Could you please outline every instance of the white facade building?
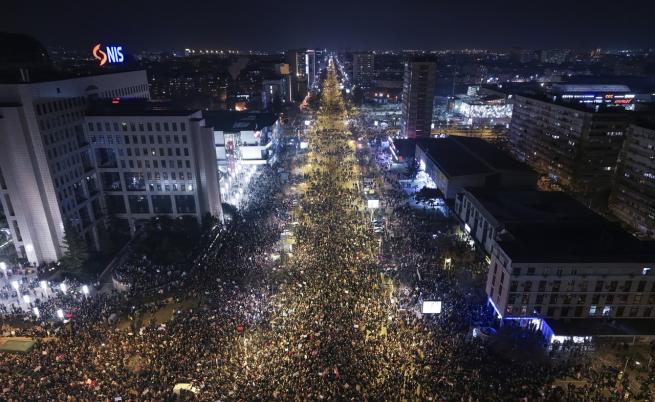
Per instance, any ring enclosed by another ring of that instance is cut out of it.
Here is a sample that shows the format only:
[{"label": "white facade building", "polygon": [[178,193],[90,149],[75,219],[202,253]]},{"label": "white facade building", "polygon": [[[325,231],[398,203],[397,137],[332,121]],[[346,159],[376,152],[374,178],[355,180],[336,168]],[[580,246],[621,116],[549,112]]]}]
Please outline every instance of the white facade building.
[{"label": "white facade building", "polygon": [[200,111],[147,110],[139,107],[121,107],[113,105],[109,107],[94,108],[86,115],[85,130],[91,145],[100,183],[104,196],[102,200],[108,213],[124,221],[132,234],[145,222],[155,215],[167,215],[172,217],[193,216],[200,222],[207,213],[221,219],[222,213],[214,144],[212,138],[212,129],[205,126]]},{"label": "white facade building", "polygon": [[243,195],[246,187],[257,169],[257,165],[273,164],[276,160],[277,151],[280,135],[280,124],[278,116],[272,113],[223,111],[207,111],[202,113],[206,121],[206,125],[213,128],[213,137],[216,154],[216,162],[221,175],[221,197],[224,202],[238,206],[244,199]]},{"label": "white facade building", "polygon": [[85,138],[83,126],[85,109],[90,99],[119,97],[124,98],[150,98],[145,70],[40,82],[0,84],[0,174],[2,178],[1,200],[18,254],[32,263],[56,261],[63,255],[62,244],[65,224],[69,225],[83,235],[89,243],[98,245],[96,223],[101,214],[97,177],[90,155],[90,147]]},{"label": "white facade building", "polygon": [[[549,337],[562,334],[581,336],[630,333],[626,328],[635,328],[647,320],[655,319],[655,250],[652,243],[638,240],[563,193],[541,192],[530,190],[499,190],[467,189],[458,197],[455,209],[467,232],[483,247],[490,257],[486,286],[486,293],[498,316],[504,319],[517,320],[535,325]],[[605,328],[601,318],[615,320],[622,323],[615,328]]]},{"label": "white facade building", "polygon": [[605,221],[585,224],[525,224],[509,225],[504,233],[496,238],[487,275],[486,290],[490,302],[499,318],[538,328],[548,341],[571,340],[575,342],[592,337],[612,337],[631,341],[653,339],[655,295],[655,256],[652,245],[643,244]]},{"label": "white facade building", "polygon": [[213,127],[213,134],[218,165],[226,165],[233,161],[237,161],[242,164],[266,164],[273,155],[273,150],[279,140],[279,121],[276,115],[269,113],[222,111],[211,111],[202,113],[207,122],[207,126]]}]

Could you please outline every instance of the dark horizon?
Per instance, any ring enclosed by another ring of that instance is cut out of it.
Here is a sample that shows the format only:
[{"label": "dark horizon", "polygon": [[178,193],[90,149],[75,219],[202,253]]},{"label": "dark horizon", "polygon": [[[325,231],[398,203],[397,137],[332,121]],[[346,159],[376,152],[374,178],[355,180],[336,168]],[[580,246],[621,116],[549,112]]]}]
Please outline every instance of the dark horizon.
[{"label": "dark horizon", "polygon": [[628,7],[618,2],[606,0],[573,2],[561,0],[522,2],[511,0],[496,5],[480,0],[465,2],[428,2],[412,0],[400,2],[388,0],[349,2],[337,0],[327,5],[312,3],[284,4],[254,0],[247,3],[212,4],[191,0],[182,3],[166,0],[118,4],[74,1],[65,4],[38,0],[30,2],[10,2],[0,17],[0,30],[30,34],[47,46],[82,50],[95,42],[120,43],[134,51],[192,48],[225,48],[272,51],[294,48],[425,50],[477,48],[481,49],[542,48],[590,49],[595,48],[650,48],[655,46],[655,26],[649,20],[655,11],[655,3],[642,0],[632,1]]}]

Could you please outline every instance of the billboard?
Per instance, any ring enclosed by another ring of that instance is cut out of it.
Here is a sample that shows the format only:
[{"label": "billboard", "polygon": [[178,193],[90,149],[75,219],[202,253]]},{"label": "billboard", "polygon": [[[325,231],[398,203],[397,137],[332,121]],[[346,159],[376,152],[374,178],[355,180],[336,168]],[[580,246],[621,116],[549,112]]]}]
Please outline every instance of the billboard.
[{"label": "billboard", "polygon": [[425,314],[437,314],[441,313],[442,303],[441,301],[423,301],[422,308],[422,313]]},{"label": "billboard", "polygon": [[380,206],[380,201],[376,199],[368,199],[367,202],[367,206],[369,209],[373,209],[381,207]]}]

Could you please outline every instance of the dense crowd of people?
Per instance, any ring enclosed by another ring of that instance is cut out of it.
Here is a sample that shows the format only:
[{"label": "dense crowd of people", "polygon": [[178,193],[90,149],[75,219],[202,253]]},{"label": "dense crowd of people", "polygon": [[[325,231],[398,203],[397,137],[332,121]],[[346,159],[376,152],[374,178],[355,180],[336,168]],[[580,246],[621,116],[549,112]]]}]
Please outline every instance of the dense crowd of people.
[{"label": "dense crowd of people", "polygon": [[112,279],[123,285],[131,292],[135,294],[151,289],[158,288],[176,280],[181,276],[185,274],[185,264],[154,264],[146,256],[138,259],[129,261],[116,266],[112,271]]},{"label": "dense crowd of people", "polygon": [[[265,165],[253,179],[247,205],[227,223],[212,229],[204,244],[181,271],[142,263],[120,266],[114,274],[123,281],[136,283],[140,292],[103,292],[82,302],[77,293],[62,294],[56,305],[65,307],[70,323],[46,319],[17,331],[16,335],[33,336],[38,342],[28,354],[0,354],[0,400],[13,401],[137,401],[174,400],[173,386],[188,383],[196,394],[179,397],[211,401],[291,400],[578,401],[618,399],[603,387],[552,388],[552,380],[575,367],[570,362],[546,365],[530,361],[508,363],[497,357],[483,340],[470,338],[472,325],[493,325],[493,315],[450,273],[442,269],[435,252],[423,244],[426,234],[407,229],[384,235],[385,249],[399,273],[380,270],[378,241],[367,222],[359,185],[361,169],[348,129],[345,103],[340,94],[336,75],[332,67],[325,82],[315,126],[310,134],[311,151],[307,155],[283,157],[285,171],[297,166],[302,170],[290,182],[297,191],[287,191],[275,170]],[[420,317],[415,308],[421,300],[442,299],[445,310],[437,318]],[[400,195],[389,191],[385,200],[396,209],[397,219],[419,223],[422,218],[403,207]],[[271,257],[280,252],[280,232],[291,231],[295,241],[282,260]],[[156,313],[170,309],[170,320],[156,320]],[[0,323],[7,324],[17,316],[3,315]],[[115,325],[114,317],[120,317],[124,325]]]}]

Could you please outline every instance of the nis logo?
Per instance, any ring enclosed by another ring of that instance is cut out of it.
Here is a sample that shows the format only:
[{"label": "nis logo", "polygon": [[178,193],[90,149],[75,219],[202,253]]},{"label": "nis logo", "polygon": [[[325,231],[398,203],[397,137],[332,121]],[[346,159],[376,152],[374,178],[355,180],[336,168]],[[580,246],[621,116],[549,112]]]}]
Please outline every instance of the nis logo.
[{"label": "nis logo", "polygon": [[124,60],[124,56],[122,50],[122,46],[105,46],[103,52],[103,48],[102,44],[98,43],[93,48],[92,53],[95,59],[99,60],[99,65],[103,66],[108,63],[113,64],[122,63]]}]

